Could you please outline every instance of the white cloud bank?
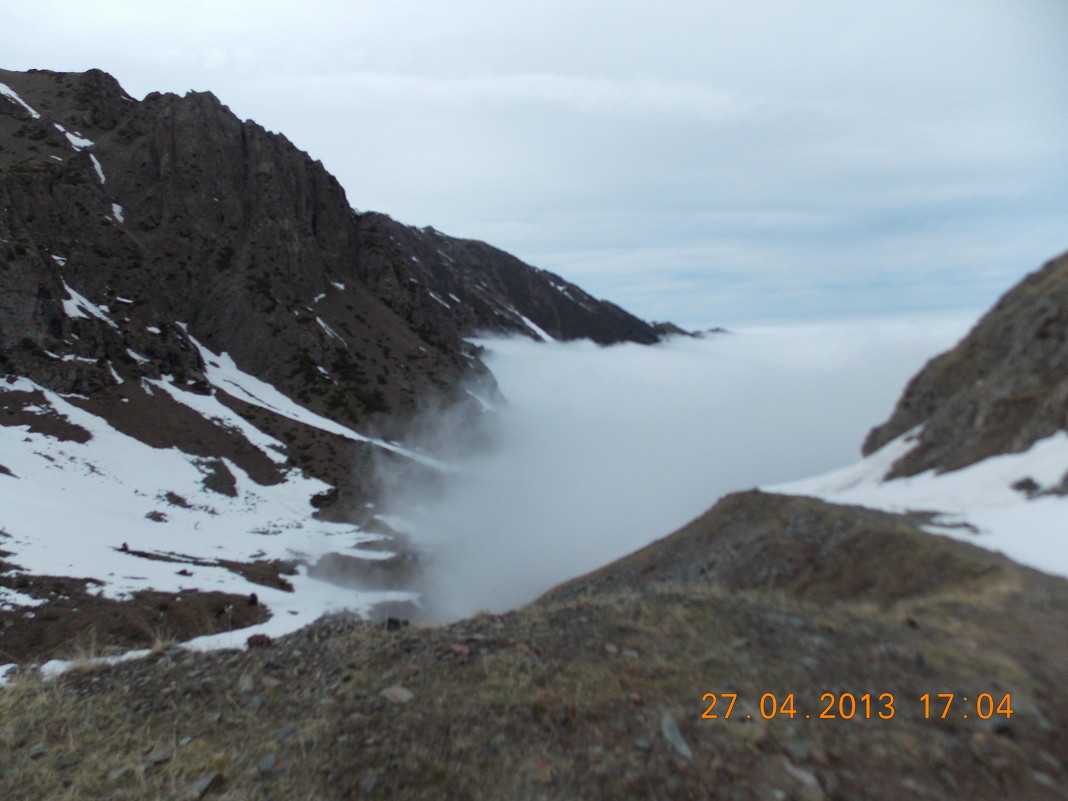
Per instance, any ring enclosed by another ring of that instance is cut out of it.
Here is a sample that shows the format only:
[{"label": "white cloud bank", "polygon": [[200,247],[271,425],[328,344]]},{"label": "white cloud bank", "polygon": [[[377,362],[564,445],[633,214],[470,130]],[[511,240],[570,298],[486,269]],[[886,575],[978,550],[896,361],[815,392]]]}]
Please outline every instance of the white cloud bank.
[{"label": "white cloud bank", "polygon": [[509,608],[529,600],[559,582],[593,569],[667,534],[700,513],[726,492],[804,477],[855,462],[866,430],[885,419],[909,377],[930,357],[954,344],[975,318],[961,315],[802,326],[751,328],[698,340],[677,339],[655,348],[629,345],[601,348],[588,343],[538,344],[523,340],[492,340],[489,363],[510,403],[502,411],[497,443],[491,451],[460,459],[460,468],[442,493],[424,493],[409,484],[397,492],[391,511],[430,555],[431,602],[444,617]]}]

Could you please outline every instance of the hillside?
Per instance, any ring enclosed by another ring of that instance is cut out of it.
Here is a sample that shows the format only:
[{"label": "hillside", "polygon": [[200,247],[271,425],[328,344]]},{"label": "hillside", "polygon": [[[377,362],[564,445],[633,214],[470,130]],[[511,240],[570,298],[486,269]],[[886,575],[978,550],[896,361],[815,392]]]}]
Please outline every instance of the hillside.
[{"label": "hillside", "polygon": [[1068,428],[1068,339],[1065,328],[1065,316],[1068,312],[1068,253],[1048,262],[1004,295],[957,347],[931,360],[909,384],[889,420],[872,430],[862,448],[866,456],[919,425],[923,427],[911,448],[894,463],[887,477],[912,476],[931,468],[941,472],[963,468],[991,456],[1025,451],[1038,441]]},{"label": "hillside", "polygon": [[106,645],[144,645],[158,628],[183,638],[288,615],[295,627],[323,611],[311,601],[317,583],[303,570],[353,585],[352,607],[365,609],[413,596],[389,592],[406,582],[414,558],[375,517],[377,475],[384,464],[404,464],[424,481],[448,467],[400,442],[417,416],[441,407],[474,425],[503,400],[470,337],[484,333],[600,342],[657,342],[659,330],[568,282],[484,243],[405,226],[380,213],[356,211],[328,171],[280,135],[238,118],[211,93],[128,95],[113,77],[94,69],[80,74],[0,71],[0,569],[0,663],[54,655],[91,626]]},{"label": "hillside", "polygon": [[[336,179],[282,136],[237,118],[210,93],[154,94],[135,102],[110,76],[100,73],[0,72],[0,276],[0,370],[54,392],[81,397],[80,403],[115,427],[156,447],[176,447],[196,457],[228,457],[261,485],[279,479],[249,443],[178,407],[186,395],[210,395],[278,440],[293,464],[334,486],[345,485],[368,457],[364,449],[314,442],[321,435],[249,406],[249,398],[210,383],[205,354],[226,354],[240,368],[311,411],[349,428],[395,437],[420,407],[460,402],[468,388],[492,397],[492,382],[465,338],[480,332],[614,342],[656,342],[656,330],[622,310],[488,245],[404,226],[381,214],[354,212]],[[164,381],[175,393],[151,393],[143,381]],[[15,412],[27,397],[14,396],[4,404]]]},{"label": "hillside", "polygon": [[[619,560],[554,588],[521,609],[430,626],[412,618],[418,558],[375,515],[372,473],[379,459],[409,466],[424,479],[454,469],[398,439],[422,403],[460,402],[474,421],[499,402],[492,379],[462,337],[480,328],[562,338],[654,341],[645,324],[493,249],[353,211],[324,170],[278,137],[234,118],[210,95],[128,97],[102,72],[74,75],[0,73],[2,244],[0,471],[0,662],[15,662],[0,692],[0,797],[7,799],[536,799],[611,798],[842,801],[861,799],[1054,799],[1068,797],[1068,549],[1062,549],[1068,443],[1063,414],[1068,277],[1062,256],[1011,291],[957,348],[931,362],[909,385],[891,420],[870,435],[860,464],[780,488],[731,494],[681,529]],[[346,586],[345,612],[322,616],[324,579]],[[342,352],[382,373],[337,368]],[[308,375],[284,364],[306,348]],[[188,648],[176,641],[208,632]]]},{"label": "hillside", "polygon": [[[11,756],[0,781],[7,798],[299,798],[726,798],[749,799],[1059,798],[1064,796],[1068,742],[1068,648],[1061,634],[1068,584],[976,548],[927,534],[905,519],[860,509],[754,492],[731,496],[679,532],[508,615],[483,615],[445,627],[394,626],[330,617],[282,640],[246,650],[197,654],[164,645],[151,657],[113,667],[75,670],[45,684],[31,677],[0,693],[0,741]],[[955,694],[946,717],[940,692]]]},{"label": "hillside", "polygon": [[930,360],[907,385],[889,420],[868,433],[860,463],[823,475],[767,489],[908,514],[925,523],[925,529],[1003,552],[1021,563],[1058,575],[1068,576],[1068,549],[1062,547],[1068,482],[1068,254],[1053,259],[1008,291],[956,346]]}]

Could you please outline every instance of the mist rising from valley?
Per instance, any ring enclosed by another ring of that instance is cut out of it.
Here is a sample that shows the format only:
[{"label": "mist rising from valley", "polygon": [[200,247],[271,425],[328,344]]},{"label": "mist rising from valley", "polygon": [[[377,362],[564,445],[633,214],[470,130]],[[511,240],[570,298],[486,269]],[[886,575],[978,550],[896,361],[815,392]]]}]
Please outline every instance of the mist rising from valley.
[{"label": "mist rising from valley", "polygon": [[[507,403],[491,417],[489,442],[476,447],[456,433],[442,455],[457,469],[433,489],[409,476],[393,476],[384,511],[411,536],[427,566],[426,601],[434,618],[449,619],[485,610],[499,612],[529,601],[555,584],[602,565],[673,531],[729,492],[809,476],[855,462],[866,431],[887,417],[909,378],[931,357],[955,344],[974,321],[975,314],[950,314],[818,324],[751,327],[697,339],[677,338],[656,346],[537,343],[521,338],[487,340],[488,361]],[[439,443],[452,425],[447,414],[424,422]]]}]

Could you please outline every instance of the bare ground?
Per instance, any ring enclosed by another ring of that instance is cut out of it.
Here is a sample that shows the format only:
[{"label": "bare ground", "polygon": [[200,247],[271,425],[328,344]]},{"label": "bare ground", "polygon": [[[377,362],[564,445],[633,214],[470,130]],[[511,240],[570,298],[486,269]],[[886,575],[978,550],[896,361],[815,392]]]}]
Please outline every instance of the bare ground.
[{"label": "bare ground", "polygon": [[[1063,636],[1068,584],[968,546],[923,533],[903,519],[804,499],[748,493],[732,497],[670,538],[507,615],[483,615],[446,626],[409,626],[330,618],[262,648],[202,654],[166,648],[147,660],[72,672],[46,683],[27,673],[0,694],[0,795],[6,798],[153,799],[545,798],[780,799],[1062,798],[1068,795],[1068,644]],[[738,696],[730,719],[701,716],[725,711],[729,693]],[[945,718],[939,693],[955,694]],[[721,702],[710,711],[710,692]]]}]

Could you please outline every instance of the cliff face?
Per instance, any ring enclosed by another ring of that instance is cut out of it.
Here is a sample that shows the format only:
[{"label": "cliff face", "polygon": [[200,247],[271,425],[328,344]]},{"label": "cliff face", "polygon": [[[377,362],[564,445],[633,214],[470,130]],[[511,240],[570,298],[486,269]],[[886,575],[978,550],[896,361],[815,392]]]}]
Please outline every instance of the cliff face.
[{"label": "cliff face", "polygon": [[940,472],[962,468],[994,455],[1024,451],[1037,441],[1068,428],[1068,253],[1051,261],[1006,293],[955,348],[933,359],[910,382],[889,420],[871,431],[862,447],[865,456],[918,425],[923,425],[913,448],[894,464],[888,478],[913,475],[933,468]]},{"label": "cliff face", "polygon": [[[152,94],[138,103],[105,73],[0,72],[0,372],[28,378],[42,388],[83,397],[82,402],[134,436],[208,455],[209,423],[189,418],[161,437],[157,419],[175,419],[141,382],[163,379],[184,392],[215,395],[244,415],[248,399],[206,380],[208,352],[229,355],[241,371],[263,380],[314,412],[343,424],[395,436],[422,404],[455,402],[473,382],[492,394],[492,380],[464,338],[480,332],[613,342],[656,342],[652,326],[550,274],[487,245],[404,226],[381,214],[354,212],[337,180],[283,137],[238,119],[210,93]],[[331,468],[323,449],[266,409],[255,424],[277,435],[286,427],[291,451],[305,467],[335,483],[352,468]]]}]

